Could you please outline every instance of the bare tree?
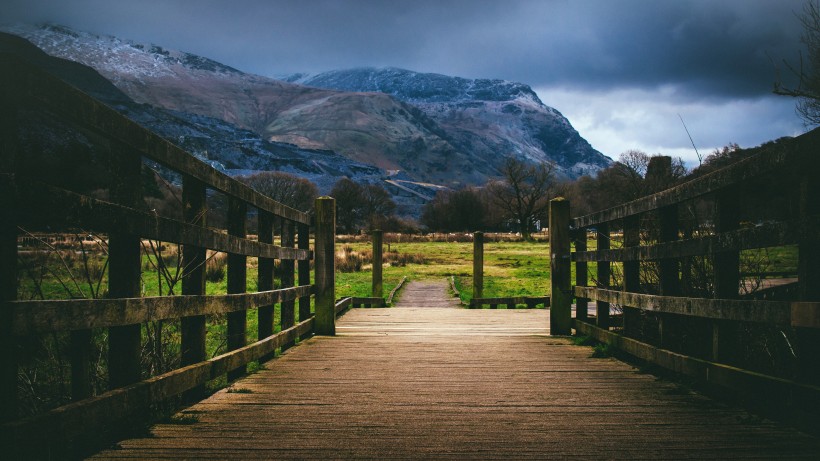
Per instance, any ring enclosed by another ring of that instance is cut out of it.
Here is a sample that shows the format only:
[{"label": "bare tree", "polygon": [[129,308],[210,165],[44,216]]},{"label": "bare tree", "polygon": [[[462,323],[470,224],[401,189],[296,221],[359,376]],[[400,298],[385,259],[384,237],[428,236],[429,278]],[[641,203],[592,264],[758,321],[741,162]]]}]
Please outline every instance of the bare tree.
[{"label": "bare tree", "polygon": [[342,178],[335,183],[329,194],[336,200],[336,212],[338,231],[344,233],[351,233],[356,230],[363,217],[363,204],[365,201],[364,194],[361,186],[347,178]]},{"label": "bare tree", "polygon": [[544,163],[536,165],[526,163],[520,160],[510,157],[505,163],[501,171],[504,179],[492,182],[487,187],[496,204],[506,210],[508,217],[513,219],[518,223],[520,232],[525,240],[529,240],[536,220],[547,218],[549,202],[555,186],[554,175],[554,165]]},{"label": "bare tree", "polygon": [[796,110],[807,125],[820,125],[820,2],[812,0],[805,3],[799,18],[803,26],[803,32],[801,40],[807,49],[806,61],[801,53],[799,68],[786,63],[787,67],[797,79],[797,85],[791,88],[784,86],[782,82],[776,81],[774,85],[774,93],[798,98]]},{"label": "bare tree", "polygon": [[393,215],[396,209],[396,204],[390,197],[389,193],[381,186],[374,184],[368,184],[362,189],[364,200],[364,206],[363,213],[371,230],[381,227],[389,217]]},{"label": "bare tree", "polygon": [[308,211],[312,209],[315,200],[318,195],[318,189],[311,181],[287,173],[275,171],[264,171],[240,178],[238,178],[261,193],[272,198],[274,200],[301,211]]}]

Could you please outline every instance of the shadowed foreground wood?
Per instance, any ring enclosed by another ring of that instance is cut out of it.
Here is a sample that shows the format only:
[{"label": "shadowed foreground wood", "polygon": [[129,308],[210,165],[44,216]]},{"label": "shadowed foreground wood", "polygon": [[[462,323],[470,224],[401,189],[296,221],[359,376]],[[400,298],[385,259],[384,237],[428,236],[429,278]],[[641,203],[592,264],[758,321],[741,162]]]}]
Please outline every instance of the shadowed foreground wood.
[{"label": "shadowed foreground wood", "polygon": [[166,459],[170,458],[251,459],[419,458],[450,459],[674,459],[794,458],[815,459],[820,451],[817,439],[756,418],[638,371],[616,359],[590,359],[591,348],[572,345],[568,339],[548,336],[548,310],[480,310],[425,308],[353,309],[338,321],[336,337],[313,337],[269,364],[267,368],[232,385],[235,392],[222,391],[182,412],[196,421],[191,424],[159,424],[152,429],[151,437],[120,442],[120,448],[98,454],[97,459]]}]

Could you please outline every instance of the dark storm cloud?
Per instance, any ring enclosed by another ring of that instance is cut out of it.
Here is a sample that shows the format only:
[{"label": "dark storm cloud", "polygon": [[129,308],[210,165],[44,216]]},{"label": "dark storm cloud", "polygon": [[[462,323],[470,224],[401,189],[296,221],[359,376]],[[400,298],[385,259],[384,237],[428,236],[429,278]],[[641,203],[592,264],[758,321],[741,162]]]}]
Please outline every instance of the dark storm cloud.
[{"label": "dark storm cloud", "polygon": [[797,59],[800,27],[795,14],[801,10],[802,0],[655,1],[649,0],[524,1],[426,0],[409,2],[305,0],[163,1],[120,2],[108,0],[52,1],[13,0],[4,8],[3,21],[51,21],[90,31],[157,43],[209,56],[247,71],[270,75],[361,66],[392,66],[473,77],[502,78],[521,81],[537,86],[562,86],[589,90],[615,87],[651,88],[674,84],[685,98],[704,96],[754,97],[771,91],[776,65],[782,68],[782,58]]},{"label": "dark storm cloud", "polygon": [[388,66],[474,78],[499,78],[529,83],[547,104],[561,110],[592,145],[611,157],[630,149],[681,156],[691,163],[697,160],[679,118],[684,117],[700,150],[707,152],[733,141],[747,148],[784,135],[796,135],[803,130],[791,99],[770,94],[779,68],[785,80],[788,75],[783,59],[797,64],[801,47],[799,14],[804,0],[308,0],[5,0],[0,12],[0,23],[49,21],[81,30],[156,44],[206,56],[245,71],[270,76],[367,66]]}]

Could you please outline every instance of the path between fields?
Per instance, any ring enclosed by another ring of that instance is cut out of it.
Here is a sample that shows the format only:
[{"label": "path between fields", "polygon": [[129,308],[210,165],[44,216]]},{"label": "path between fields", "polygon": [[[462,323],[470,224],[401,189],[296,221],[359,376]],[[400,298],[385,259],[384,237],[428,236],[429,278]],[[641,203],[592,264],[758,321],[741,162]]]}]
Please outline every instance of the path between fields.
[{"label": "path between fields", "polygon": [[394,304],[395,307],[439,307],[458,308],[462,307],[458,298],[453,296],[450,290],[449,282],[446,279],[436,280],[410,281],[400,292],[398,299]]}]

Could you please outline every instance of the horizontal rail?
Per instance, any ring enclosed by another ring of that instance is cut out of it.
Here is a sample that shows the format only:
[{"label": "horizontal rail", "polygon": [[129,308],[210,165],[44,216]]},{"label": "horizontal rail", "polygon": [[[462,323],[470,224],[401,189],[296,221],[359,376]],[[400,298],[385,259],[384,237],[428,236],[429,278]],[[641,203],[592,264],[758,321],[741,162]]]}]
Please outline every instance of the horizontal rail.
[{"label": "horizontal rail", "polygon": [[775,170],[787,167],[800,168],[801,163],[812,161],[807,157],[816,151],[809,147],[820,145],[820,132],[814,131],[795,139],[793,143],[775,150],[767,150],[731,165],[664,191],[582,217],[575,218],[572,222],[574,228],[590,227],[661,208],[722,190],[741,182],[771,174]]},{"label": "horizontal rail", "polygon": [[384,298],[378,297],[352,297],[352,305],[355,307],[362,305],[382,307],[385,307],[386,305]]},{"label": "horizontal rail", "polygon": [[550,297],[546,296],[537,297],[523,296],[517,297],[506,297],[484,298],[472,298],[470,301],[470,307],[473,307],[485,305],[503,305],[501,304],[511,305],[524,304],[531,308],[538,304],[543,304],[545,308],[550,306]]},{"label": "horizontal rail", "polygon": [[335,305],[335,312],[337,315],[343,311],[351,307],[352,306],[353,298],[351,297],[347,297],[337,301]]},{"label": "horizontal rail", "polygon": [[396,294],[401,288],[407,280],[407,276],[403,276],[399,283],[391,290],[386,300],[386,304],[388,305],[392,305],[393,301],[394,298]]},{"label": "horizontal rail", "polygon": [[65,82],[39,69],[19,58],[5,54],[0,56],[1,68],[14,71],[0,74],[4,80],[14,78],[13,86],[6,86],[15,89],[15,96],[32,99],[61,114],[65,119],[103,134],[105,138],[117,140],[137,150],[146,157],[176,171],[190,176],[218,190],[240,199],[257,208],[302,224],[310,224],[310,215],[275,201],[199,160],[183,149],[134,122],[115,110],[89,96]]},{"label": "horizontal rail", "polygon": [[[143,413],[152,404],[180,394],[218,377],[230,370],[268,355],[283,345],[290,343],[313,330],[313,317],[294,326],[249,345],[205,361],[178,369],[119,389],[63,406],[40,415],[4,424],[0,428],[0,444],[7,455],[10,450],[54,444],[58,447],[61,442],[86,434],[91,430],[102,430],[117,423],[127,416]],[[95,428],[89,428],[89,424],[95,424]]]},{"label": "horizontal rail", "polygon": [[[60,214],[85,226],[85,229],[93,229],[105,231],[126,229],[130,232],[144,238],[173,243],[192,245],[223,252],[255,257],[278,259],[307,260],[312,259],[310,250],[278,246],[233,236],[219,231],[134,209],[113,203],[96,199],[43,184],[25,184],[15,181],[15,185],[19,199],[30,205],[27,210],[20,210],[23,221],[38,220],[37,216],[51,216]],[[25,213],[31,213],[35,216],[26,217]]]},{"label": "horizontal rail", "polygon": [[587,287],[575,286],[574,291],[575,297],[623,305],[648,311],[721,320],[739,321],[811,328],[820,328],[820,303],[747,300],[713,299],[660,296]]},{"label": "horizontal rail", "polygon": [[750,228],[727,232],[721,234],[644,246],[615,249],[572,252],[571,259],[575,262],[616,261],[646,261],[693,256],[701,256],[707,254],[779,246],[797,243],[801,236],[810,235],[820,239],[820,227],[810,227],[808,223],[818,221],[816,219],[809,221],[804,221],[800,223],[772,223]]},{"label": "horizontal rail", "polygon": [[658,348],[648,344],[602,329],[590,324],[573,319],[573,326],[579,334],[589,336],[598,341],[608,344],[637,358],[670,370],[676,373],[693,377],[701,381],[753,395],[757,398],[765,395],[767,400],[778,399],[784,404],[798,402],[802,405],[810,406],[814,410],[820,409],[820,387],[796,382],[701,359]]},{"label": "horizontal rail", "polygon": [[266,306],[285,301],[295,300],[313,293],[315,286],[308,285],[261,292],[223,295],[199,296],[195,295],[110,299],[23,301],[15,301],[4,304],[3,308],[12,310],[13,332],[18,335],[118,326],[191,316],[221,314]]}]

